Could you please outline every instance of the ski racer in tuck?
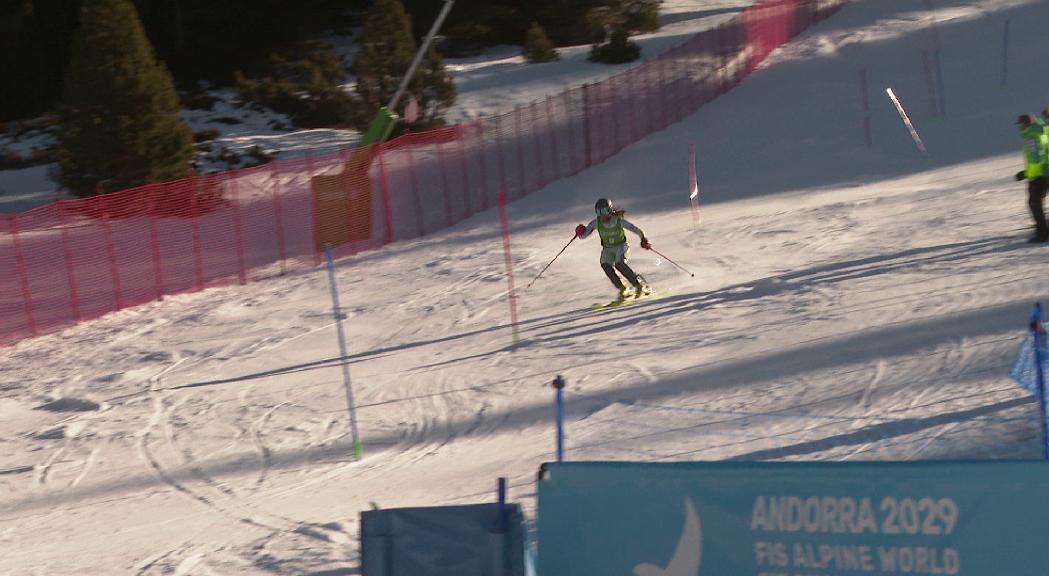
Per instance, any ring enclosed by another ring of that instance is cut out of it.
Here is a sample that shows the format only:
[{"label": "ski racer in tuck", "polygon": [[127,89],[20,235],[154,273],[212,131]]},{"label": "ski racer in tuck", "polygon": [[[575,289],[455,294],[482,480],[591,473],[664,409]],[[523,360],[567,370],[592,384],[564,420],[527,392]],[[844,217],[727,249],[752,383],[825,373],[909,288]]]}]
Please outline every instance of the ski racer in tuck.
[{"label": "ski racer in tuck", "polygon": [[[579,224],[576,228],[576,238],[586,238],[596,229],[600,238],[602,247],[600,262],[602,268],[612,283],[619,291],[619,302],[631,297],[639,298],[652,293],[644,278],[633,271],[627,263],[629,248],[625,231],[629,230],[641,237],[641,246],[646,249],[651,249],[651,244],[641,229],[625,219],[625,211],[614,205],[609,199],[601,198],[595,204],[596,218],[587,225]],[[619,274],[625,278],[633,288],[633,291],[625,285]]]}]

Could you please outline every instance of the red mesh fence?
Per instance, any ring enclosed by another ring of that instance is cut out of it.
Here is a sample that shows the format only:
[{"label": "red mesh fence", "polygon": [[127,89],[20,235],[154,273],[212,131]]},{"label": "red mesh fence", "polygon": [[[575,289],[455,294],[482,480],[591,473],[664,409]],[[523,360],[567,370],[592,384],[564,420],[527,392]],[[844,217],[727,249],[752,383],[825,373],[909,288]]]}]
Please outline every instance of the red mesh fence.
[{"label": "red mesh fence", "polygon": [[216,285],[255,280],[318,264],[325,244],[332,244],[337,255],[351,254],[438,231],[497,204],[500,190],[512,201],[605,160],[644,137],[686,117],[739,82],[777,48],[810,25],[834,13],[846,0],[762,0],[725,24],[692,36],[687,42],[612,77],[524,105],[503,114],[431,132],[407,135],[383,144],[357,148],[323,156],[274,161],[258,167],[204,175],[77,200],[66,200],[0,219],[0,346],[172,294],[196,291]]}]

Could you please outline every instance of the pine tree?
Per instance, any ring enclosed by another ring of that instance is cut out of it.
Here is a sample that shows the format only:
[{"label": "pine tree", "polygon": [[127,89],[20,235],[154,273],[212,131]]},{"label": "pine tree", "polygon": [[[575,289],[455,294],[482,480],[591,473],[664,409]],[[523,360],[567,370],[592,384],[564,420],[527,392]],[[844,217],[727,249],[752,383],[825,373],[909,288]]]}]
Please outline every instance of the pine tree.
[{"label": "pine tree", "polygon": [[48,72],[43,50],[43,42],[39,22],[39,16],[32,1],[26,0],[15,0],[0,6],[0,77],[8,81],[9,85],[0,91],[0,122],[34,116],[46,111],[54,102],[53,92],[58,88],[58,79]]},{"label": "pine tree", "polygon": [[544,29],[537,22],[533,22],[526,33],[523,49],[523,54],[527,61],[535,63],[549,62],[559,60],[560,57],[558,52],[551,41],[547,36]]},{"label": "pine tree", "polygon": [[60,164],[59,181],[76,195],[85,196],[94,195],[97,183],[104,183],[106,190],[117,190],[142,184],[148,181],[163,181],[184,177],[190,169],[193,154],[191,129],[179,118],[180,105],[171,76],[163,65],[157,62],[132,0],[84,0],[81,8],[80,25],[73,39],[69,66],[65,78],[58,153]]},{"label": "pine tree", "polygon": [[[413,39],[410,21],[400,0],[377,0],[365,17],[360,42],[360,52],[354,66],[357,79],[356,89],[366,113],[365,117],[369,120],[379,108],[384,107],[395,93],[415,54],[416,45]],[[421,129],[443,124],[443,112],[456,100],[454,85],[444,69],[443,60],[431,46],[408,86],[407,92],[401,99],[398,112],[402,112],[409,96],[414,96],[419,104],[420,118],[410,125],[410,129]]]},{"label": "pine tree", "polygon": [[628,30],[635,32],[651,32],[659,29],[659,6],[662,0],[620,0],[618,8],[622,18],[622,26]]},{"label": "pine tree", "polygon": [[618,28],[612,31],[608,42],[601,44],[593,44],[588,59],[592,61],[613,64],[619,64],[633,61],[639,58],[641,50],[637,44],[629,39],[628,32],[624,29]]}]

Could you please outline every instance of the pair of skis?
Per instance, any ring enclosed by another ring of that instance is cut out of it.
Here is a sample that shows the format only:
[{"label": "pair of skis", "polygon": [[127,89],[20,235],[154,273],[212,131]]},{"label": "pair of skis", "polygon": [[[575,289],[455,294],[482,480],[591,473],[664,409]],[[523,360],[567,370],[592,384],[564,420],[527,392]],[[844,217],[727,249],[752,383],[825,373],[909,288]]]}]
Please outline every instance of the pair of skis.
[{"label": "pair of skis", "polygon": [[607,303],[596,303],[591,306],[592,309],[597,310],[602,310],[626,306],[643,301],[659,298],[668,294],[668,291],[653,291],[651,293],[637,297],[632,297],[621,299],[616,299]]}]

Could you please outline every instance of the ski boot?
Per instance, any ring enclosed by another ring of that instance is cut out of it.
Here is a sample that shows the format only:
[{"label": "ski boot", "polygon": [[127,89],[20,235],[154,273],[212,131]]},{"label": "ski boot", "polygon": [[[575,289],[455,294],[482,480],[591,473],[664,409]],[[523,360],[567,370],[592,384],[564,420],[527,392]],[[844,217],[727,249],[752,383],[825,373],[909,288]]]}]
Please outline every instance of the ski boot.
[{"label": "ski boot", "polygon": [[639,275],[637,276],[638,282],[635,287],[634,294],[634,298],[641,298],[652,294],[651,288],[643,278]]}]

